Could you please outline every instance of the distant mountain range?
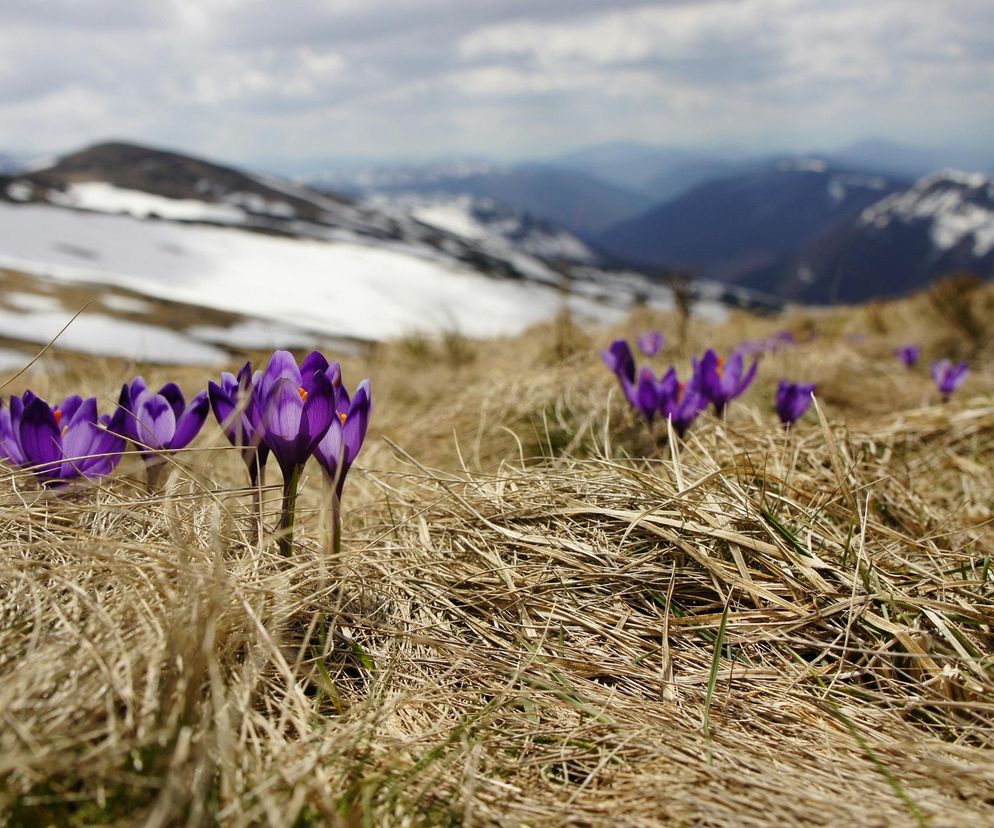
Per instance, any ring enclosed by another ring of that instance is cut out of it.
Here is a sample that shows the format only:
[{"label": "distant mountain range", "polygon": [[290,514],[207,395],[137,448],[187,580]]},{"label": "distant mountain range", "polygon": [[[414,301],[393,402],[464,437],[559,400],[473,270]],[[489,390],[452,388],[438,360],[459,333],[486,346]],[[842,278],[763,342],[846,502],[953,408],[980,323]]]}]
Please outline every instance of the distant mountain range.
[{"label": "distant mountain range", "polygon": [[[588,248],[617,265],[652,272],[684,271],[702,278],[744,286],[787,299],[816,302],[858,301],[871,296],[890,296],[908,292],[953,268],[991,275],[981,242],[936,253],[932,229],[923,221],[912,222],[900,232],[869,234],[860,222],[865,211],[891,197],[916,200],[923,184],[914,181],[948,155],[877,141],[864,141],[830,154],[778,157],[746,157],[624,143],[589,148],[542,162],[508,168],[477,164],[444,170],[436,167],[369,173],[352,179],[351,186],[367,195],[466,196],[530,214],[551,225],[570,228]],[[930,219],[942,227],[962,221],[955,207],[953,215]],[[976,209],[969,221],[985,222],[983,207],[966,198]],[[961,156],[982,166],[985,158]],[[977,228],[980,240],[988,230]]]},{"label": "distant mountain range", "polygon": [[932,173],[918,180],[893,170],[916,168],[929,160],[927,154],[869,141],[831,155],[749,159],[623,144],[589,149],[545,162],[504,167],[482,162],[388,168],[321,178],[310,186],[162,150],[118,142],[100,144],[50,162],[0,174],[0,203],[39,205],[188,224],[220,226],[286,238],[363,245],[496,277],[553,287],[572,275],[575,290],[587,297],[622,305],[640,296],[662,297],[659,277],[677,271],[701,278],[700,294],[748,304],[762,300],[750,291],[803,302],[844,302],[905,293],[951,270],[971,270],[990,277],[994,227],[990,177],[979,173]]},{"label": "distant mountain range", "polygon": [[333,190],[362,194],[374,193],[431,195],[435,194],[466,195],[495,202],[517,211],[528,213],[568,231],[591,238],[622,220],[633,216],[653,205],[652,196],[584,173],[543,164],[524,164],[505,167],[482,164],[460,164],[417,167],[389,168],[336,177],[311,183],[320,190],[329,185]]}]

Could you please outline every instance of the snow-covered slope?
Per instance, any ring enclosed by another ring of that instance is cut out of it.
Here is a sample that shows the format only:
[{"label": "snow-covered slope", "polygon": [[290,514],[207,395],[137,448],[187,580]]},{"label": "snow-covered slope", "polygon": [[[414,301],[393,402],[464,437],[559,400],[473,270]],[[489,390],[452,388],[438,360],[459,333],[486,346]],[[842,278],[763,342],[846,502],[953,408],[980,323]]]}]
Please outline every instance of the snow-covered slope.
[{"label": "snow-covered slope", "polygon": [[[433,257],[391,247],[342,240],[334,242],[266,236],[241,229],[183,225],[165,221],[147,222],[124,216],[90,214],[47,205],[0,205],[0,266],[61,279],[122,286],[147,295],[275,320],[328,335],[373,340],[399,336],[414,331],[458,330],[473,337],[512,333],[555,314],[560,304],[557,292],[549,286],[523,280],[493,279],[438,253]],[[592,317],[605,313],[593,302],[580,302],[576,310]]]},{"label": "snow-covered slope", "polygon": [[558,278],[553,270],[541,264],[505,255],[506,251],[484,249],[472,239],[419,221],[407,210],[385,211],[333,193],[321,192],[272,176],[250,173],[168,151],[120,143],[106,143],[66,156],[50,166],[0,179],[0,201],[25,204],[40,203],[81,210],[179,222],[233,226],[273,235],[329,241],[358,241],[373,242],[423,256],[442,257],[467,264],[474,270],[500,278],[540,278],[551,283]]},{"label": "snow-covered slope", "polygon": [[372,195],[363,203],[386,212],[408,214],[420,222],[484,245],[494,250],[496,255],[503,255],[509,252],[524,252],[543,259],[588,264],[596,262],[599,258],[590,248],[573,234],[554,227],[531,216],[499,205],[491,199],[441,193],[430,195],[404,194],[395,195],[381,194]]},{"label": "snow-covered slope", "polygon": [[860,216],[861,224],[880,230],[887,228],[892,222],[925,228],[937,251],[946,251],[964,244],[971,248],[974,256],[979,258],[988,255],[994,248],[994,180],[982,174],[946,170],[921,178],[909,189],[895,194],[865,209]]},{"label": "snow-covered slope", "polygon": [[922,287],[938,277],[965,271],[989,278],[994,275],[994,178],[980,174],[946,170],[923,177],[910,187],[894,193],[864,208],[859,215],[815,240],[790,259],[752,275],[745,284],[806,302],[860,302],[871,298],[901,295]]}]

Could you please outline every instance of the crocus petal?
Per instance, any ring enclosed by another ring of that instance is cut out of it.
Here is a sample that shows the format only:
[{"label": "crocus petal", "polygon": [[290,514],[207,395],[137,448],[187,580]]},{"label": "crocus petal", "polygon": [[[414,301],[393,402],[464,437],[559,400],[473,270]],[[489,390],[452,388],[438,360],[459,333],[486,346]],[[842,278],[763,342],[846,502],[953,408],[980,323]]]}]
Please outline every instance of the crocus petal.
[{"label": "crocus petal", "polygon": [[618,339],[613,342],[607,350],[601,351],[601,357],[607,366],[622,382],[626,380],[631,383],[635,383],[636,367],[631,349],[626,340]]},{"label": "crocus petal", "polygon": [[226,377],[235,378],[230,374],[222,374],[222,381],[221,385],[209,380],[207,393],[211,408],[218,422],[222,427],[229,439],[235,446],[240,442],[234,436],[240,424],[241,417],[232,417],[236,408],[236,402],[232,389],[226,381]]},{"label": "crocus petal", "polygon": [[187,407],[181,414],[176,423],[174,435],[168,447],[173,450],[178,450],[187,446],[200,431],[206,419],[209,408],[208,394],[205,390],[195,396]]},{"label": "crocus petal", "polygon": [[293,356],[289,351],[276,350],[271,357],[257,384],[259,394],[264,406],[276,383],[281,379],[285,379],[292,383],[294,390],[302,385],[302,375]]},{"label": "crocus petal", "polygon": [[41,398],[34,398],[25,406],[20,418],[19,429],[19,441],[26,463],[40,467],[38,471],[40,476],[47,477],[57,476],[62,454],[62,448],[60,432],[51,408]]},{"label": "crocus petal", "polygon": [[313,452],[314,448],[325,434],[330,425],[332,419],[337,417],[335,405],[335,392],[331,383],[324,373],[315,373],[312,378],[311,384],[303,410],[301,437],[306,447],[304,459]]},{"label": "crocus petal", "polygon": [[186,405],[184,396],[180,388],[174,383],[170,382],[163,386],[157,393],[166,399],[170,406],[177,421],[184,411]]},{"label": "crocus petal", "polygon": [[334,362],[329,367],[327,371],[325,372],[335,391],[335,406],[337,411],[341,414],[347,414],[350,408],[351,401],[349,393],[342,380],[340,363]]},{"label": "crocus petal", "polygon": [[294,439],[299,435],[304,402],[293,380],[283,377],[274,384],[267,398],[263,418],[267,438],[275,437],[284,440]]},{"label": "crocus petal", "polygon": [[326,373],[330,366],[327,360],[323,354],[317,351],[313,351],[304,358],[300,365],[300,373],[302,377],[306,378],[314,374],[315,372]]},{"label": "crocus petal", "polygon": [[92,453],[93,445],[96,436],[91,427],[97,424],[97,403],[95,398],[89,398],[78,407],[74,416],[66,425],[62,440],[63,452],[66,458],[72,460],[86,457]]},{"label": "crocus petal", "polygon": [[264,438],[285,475],[295,466],[306,460],[306,452],[301,459],[301,427],[304,405],[297,386],[291,378],[281,377],[272,387],[265,403],[262,415]]},{"label": "crocus petal", "polygon": [[[758,359],[753,361],[753,362],[745,376],[738,381],[736,389],[735,396],[739,396],[747,390],[755,378],[758,368]],[[741,361],[742,355],[738,354],[736,355]]]},{"label": "crocus petal", "polygon": [[142,376],[136,376],[128,386],[126,386],[127,403],[130,409],[134,410],[137,399],[145,392],[149,390],[146,382]]},{"label": "crocus petal", "polygon": [[6,459],[14,465],[23,465],[24,459],[14,427],[10,411],[6,408],[0,406],[0,458]]},{"label": "crocus petal", "polygon": [[638,385],[636,389],[636,407],[650,425],[659,406],[659,399],[655,375],[650,368],[643,368],[640,374]]},{"label": "crocus petal", "polygon": [[343,426],[336,415],[330,424],[328,429],[315,448],[314,453],[327,478],[331,482],[337,482],[338,469],[345,461],[345,447],[343,431]]},{"label": "crocus petal", "polygon": [[141,394],[136,401],[135,416],[137,420],[138,442],[145,447],[154,450],[162,449],[170,444],[175,434],[176,428],[176,418],[172,408],[167,399],[163,396],[146,391]]},{"label": "crocus petal", "polygon": [[351,464],[357,455],[365,439],[372,407],[370,382],[367,378],[359,384],[352,402],[343,427],[343,435],[347,450],[346,459],[347,463]]},{"label": "crocus petal", "polygon": [[946,358],[938,361],[934,361],[931,365],[931,373],[934,381],[938,384],[940,384],[944,375],[951,369],[951,363]]},{"label": "crocus petal", "polygon": [[670,367],[659,383],[659,398],[661,407],[668,401],[674,398],[679,394],[680,384],[678,374],[675,367]]},{"label": "crocus petal", "polygon": [[83,402],[83,398],[78,395],[69,396],[55,407],[61,412],[61,423],[66,424],[71,420]]}]

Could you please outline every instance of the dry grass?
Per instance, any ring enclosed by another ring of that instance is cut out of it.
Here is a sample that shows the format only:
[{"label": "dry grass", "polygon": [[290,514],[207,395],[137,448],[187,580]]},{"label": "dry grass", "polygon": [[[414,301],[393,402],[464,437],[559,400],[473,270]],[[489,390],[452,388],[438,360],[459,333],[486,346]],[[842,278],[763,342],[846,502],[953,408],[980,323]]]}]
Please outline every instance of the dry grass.
[{"label": "dry grass", "polygon": [[[593,348],[620,331],[563,332],[550,325],[520,339],[488,343],[416,341],[381,348],[345,366],[348,380],[372,374],[375,428],[346,494],[345,540],[340,557],[322,550],[321,489],[315,470],[305,483],[296,553],[288,562],[269,539],[253,542],[240,463],[209,428],[195,450],[180,457],[164,499],[147,499],[130,461],[105,485],[58,498],[39,493],[22,473],[2,472],[0,518],[0,812],[8,824],[285,825],[994,825],[994,548],[988,527],[994,505],[994,370],[976,369],[960,398],[938,406],[924,377],[899,372],[889,352],[912,332],[933,349],[953,350],[966,336],[922,298],[893,305],[768,321],[737,317],[719,328],[691,330],[689,348],[764,335],[784,325],[817,339],[767,359],[758,384],[724,421],[704,420],[680,451],[650,444],[620,402]],[[111,400],[125,367],[71,358],[30,381],[43,394],[78,386]],[[768,402],[781,373],[821,384],[821,410],[788,436],[777,427]],[[205,380],[199,369],[179,371],[190,391]],[[646,316],[631,321],[627,334],[659,320]],[[152,383],[170,373],[149,368]]]}]

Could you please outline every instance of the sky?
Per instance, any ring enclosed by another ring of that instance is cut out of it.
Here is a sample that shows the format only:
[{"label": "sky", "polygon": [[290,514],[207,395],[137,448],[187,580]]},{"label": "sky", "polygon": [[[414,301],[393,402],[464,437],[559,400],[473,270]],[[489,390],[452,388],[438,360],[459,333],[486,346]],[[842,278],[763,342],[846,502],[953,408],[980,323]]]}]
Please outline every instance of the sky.
[{"label": "sky", "polygon": [[475,158],[511,159],[547,157],[579,147],[617,141],[752,152],[833,149],[871,136],[918,146],[980,150],[994,145],[994,2],[985,0],[375,0],[3,0],[0,4],[0,152],[40,154],[70,150],[107,138],[128,139],[282,171],[311,171],[345,158],[383,162]]}]

